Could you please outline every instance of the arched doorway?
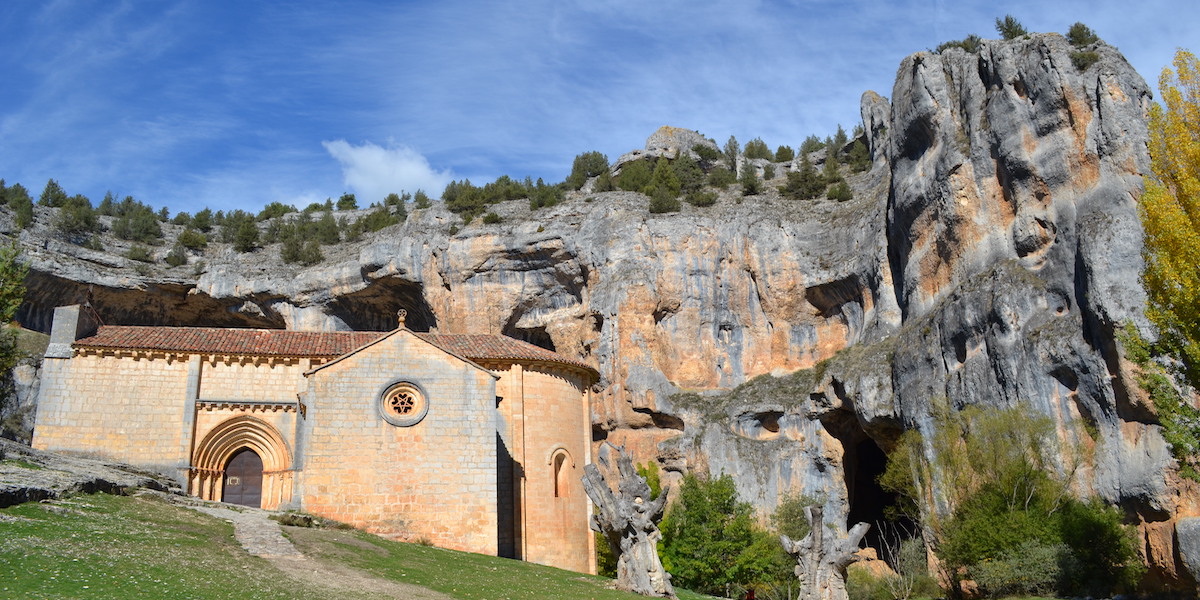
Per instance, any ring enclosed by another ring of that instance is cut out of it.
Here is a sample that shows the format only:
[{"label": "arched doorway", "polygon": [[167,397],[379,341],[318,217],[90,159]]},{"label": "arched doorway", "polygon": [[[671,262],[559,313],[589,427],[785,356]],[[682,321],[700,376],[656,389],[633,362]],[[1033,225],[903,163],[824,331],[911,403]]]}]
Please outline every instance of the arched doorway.
[{"label": "arched doorway", "polygon": [[[269,423],[249,415],[239,415],[226,420],[216,426],[198,442],[193,453],[189,483],[189,493],[207,500],[232,502],[272,510],[291,501],[293,477],[290,451],[278,430]],[[232,468],[241,470],[233,474],[239,490],[227,493],[226,487],[230,482],[230,474],[226,471]],[[244,478],[248,473],[251,478],[250,488]],[[252,498],[256,487],[258,500]],[[249,497],[243,489],[251,490]]]},{"label": "arched doorway", "polygon": [[224,468],[223,502],[258,508],[262,502],[263,462],[257,453],[248,448],[244,448],[235,453]]}]

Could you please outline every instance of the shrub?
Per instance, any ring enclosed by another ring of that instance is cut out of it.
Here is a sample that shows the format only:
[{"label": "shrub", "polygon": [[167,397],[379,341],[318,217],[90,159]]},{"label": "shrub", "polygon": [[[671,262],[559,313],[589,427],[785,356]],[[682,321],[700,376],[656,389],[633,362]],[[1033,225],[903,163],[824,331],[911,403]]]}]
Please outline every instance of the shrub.
[{"label": "shrub", "polygon": [[418,189],[414,194],[414,209],[425,209],[431,207],[431,201],[429,197],[422,189]]},{"label": "shrub", "polygon": [[800,154],[808,154],[817,151],[824,147],[824,142],[814,134],[806,137],[800,147]]},{"label": "shrub", "polygon": [[827,193],[827,198],[833,200],[840,201],[847,201],[852,199],[853,194],[847,182],[841,180],[840,182],[830,187]]},{"label": "shrub", "polygon": [[609,167],[608,159],[604,154],[597,151],[591,151],[576,156],[573,163],[572,170],[566,181],[566,185],[573,190],[581,189],[587,180],[608,171]]},{"label": "shrub", "polygon": [[321,262],[324,258],[317,240],[313,239],[304,240],[297,234],[286,238],[281,246],[280,253],[281,260],[286,263],[298,263],[305,266],[310,266]]},{"label": "shrub", "polygon": [[328,211],[332,211],[333,209],[332,199],[328,198],[324,203],[318,202],[313,202],[306,206],[301,212],[302,214],[309,215],[317,212]]},{"label": "shrub", "polygon": [[[332,245],[341,242],[339,222],[334,218],[332,211],[325,211],[319,219],[306,226],[306,221],[297,221],[297,225],[302,227],[300,234],[306,237],[315,237],[322,245]],[[381,228],[391,224],[388,215],[377,215],[373,217],[371,213],[355,222],[359,231],[366,229],[373,231],[378,230],[369,228],[376,227]]]},{"label": "shrub", "polygon": [[681,184],[670,164],[668,159],[660,157],[657,161],[649,182],[642,192],[649,196],[665,195],[675,199],[678,196],[682,188]]},{"label": "shrub", "polygon": [[127,197],[125,201],[131,204],[118,210],[119,215],[114,221],[112,227],[112,233],[122,240],[139,242],[154,245],[160,243],[162,239],[162,232],[159,219],[150,207]]},{"label": "shrub", "polygon": [[723,189],[727,187],[731,184],[737,182],[737,177],[732,170],[721,167],[713,169],[709,174],[708,184],[719,189]]},{"label": "shrub", "polygon": [[356,198],[353,193],[343,193],[339,198],[336,204],[336,209],[339,211],[358,210],[358,206]]},{"label": "shrub", "polygon": [[825,185],[830,185],[838,183],[844,180],[839,168],[838,162],[831,152],[828,152],[824,163],[821,176]]},{"label": "shrub", "polygon": [[675,212],[679,212],[681,205],[677,196],[671,194],[663,189],[656,189],[650,195],[649,212],[656,214]]},{"label": "shrub", "polygon": [[132,260],[148,263],[153,262],[153,257],[148,248],[139,244],[133,244],[126,253],[126,257]]},{"label": "shrub", "polygon": [[817,499],[798,493],[786,493],[780,500],[770,518],[770,524],[775,533],[785,535],[794,540],[801,540],[811,530],[805,512],[805,508],[820,503]]},{"label": "shrub", "polygon": [[714,205],[718,199],[718,195],[714,192],[710,191],[691,191],[685,197],[686,201],[694,206],[701,207],[705,207]]},{"label": "shrub", "polygon": [[544,207],[550,207],[555,205],[562,201],[565,197],[565,193],[560,185],[546,185],[540,177],[536,183],[531,186],[526,186],[531,210],[535,210]]},{"label": "shrub", "polygon": [[996,30],[1004,40],[1013,40],[1028,35],[1028,31],[1024,28],[1022,24],[1011,15],[1006,15],[1003,19],[997,18],[995,22],[995,26]]},{"label": "shrub", "polygon": [[482,220],[484,224],[496,224],[501,223],[502,219],[497,213],[493,212],[489,212],[484,215]]},{"label": "shrub", "polygon": [[404,192],[402,196],[394,193],[388,194],[384,200],[384,206],[393,209],[393,214],[395,218],[395,222],[403,223],[407,218],[407,204],[412,198],[411,194]]},{"label": "shrub", "polygon": [[743,155],[748,159],[760,159],[771,160],[773,156],[767,144],[760,138],[755,138],[745,144],[743,151]]},{"label": "shrub", "polygon": [[259,231],[252,216],[247,214],[242,218],[237,220],[235,225],[228,223],[223,226],[223,232],[227,230],[232,231],[232,243],[235,249],[240,252],[250,252],[259,246]]},{"label": "shrub", "polygon": [[954,48],[959,48],[969,53],[976,54],[979,52],[982,46],[982,39],[977,35],[971,34],[962,40],[944,42],[937,47],[934,52],[939,54],[947,50]]},{"label": "shrub", "polygon": [[805,200],[817,198],[825,188],[825,184],[806,154],[802,154],[799,170],[788,172],[787,181],[782,191],[787,196],[799,200]]},{"label": "shrub", "polygon": [[742,194],[746,196],[759,194],[762,189],[762,183],[757,175],[755,165],[748,163],[743,166],[741,177],[739,177],[739,182],[742,187]]},{"label": "shrub", "polygon": [[706,177],[704,171],[696,161],[686,154],[681,154],[677,159],[670,161],[669,165],[674,175],[680,186],[680,190],[685,193],[698,190],[704,186]]},{"label": "shrub", "polygon": [[1077,48],[1081,48],[1092,44],[1100,40],[1093,30],[1081,22],[1077,22],[1070,27],[1066,37],[1068,41]]},{"label": "shrub", "polygon": [[[934,428],[929,434],[935,460],[931,465],[925,458],[923,436],[914,432],[906,433],[890,457],[880,485],[911,497],[925,520],[924,527],[938,539],[937,554],[951,575],[964,569],[973,577],[991,578],[987,592],[995,594],[1011,593],[1014,585],[1045,586],[1048,575],[1035,573],[1029,564],[1046,558],[1052,547],[1060,571],[1050,579],[1059,594],[1091,593],[1105,594],[1129,585],[1140,576],[1136,537],[1121,524],[1121,512],[1098,501],[1084,502],[1070,495],[1069,479],[1082,456],[1065,452],[1067,474],[1063,477],[1047,457],[1056,456],[1054,423],[1045,416],[1032,416],[1019,408],[986,411],[974,407],[955,412],[945,404],[934,404]],[[936,479],[944,501],[954,512],[948,519],[923,504]],[[1021,574],[1028,574],[1031,578],[1022,584]]]},{"label": "shrub", "polygon": [[723,153],[728,166],[732,169],[736,168],[737,158],[740,153],[739,144],[735,137],[731,135],[723,147]]},{"label": "shrub", "polygon": [[8,188],[4,191],[6,204],[13,210],[17,227],[23,230],[33,223],[34,217],[33,201],[28,192],[22,185],[18,183]]},{"label": "shrub", "polygon": [[721,151],[714,147],[706,144],[697,144],[692,147],[692,151],[698,156],[702,167],[707,171],[718,161],[722,159],[724,155]]},{"label": "shrub", "polygon": [[61,201],[59,212],[53,223],[54,228],[69,241],[77,243],[95,233],[99,233],[101,229],[95,212],[89,200],[84,195],[77,195]]},{"label": "shrub", "polygon": [[1086,70],[1099,61],[1100,56],[1097,52],[1091,51],[1075,51],[1070,54],[1073,65],[1081,72]]},{"label": "shrub", "polygon": [[612,176],[608,170],[598,175],[593,185],[593,191],[598,193],[603,192],[613,191],[617,188],[614,184]]},{"label": "shrub", "polygon": [[[387,207],[381,207],[356,220],[354,225],[360,232],[376,232],[399,222],[399,218],[391,213]],[[339,240],[336,225],[331,213],[325,213],[325,217],[318,221],[316,226],[319,231],[326,231],[319,241],[323,244],[336,244]]]},{"label": "shrub", "polygon": [[211,209],[205,208],[193,215],[191,224],[193,228],[203,233],[209,233],[213,225],[213,214]]},{"label": "shrub", "polygon": [[871,161],[869,152],[865,144],[860,140],[856,140],[852,146],[847,156],[847,162],[852,172],[861,172],[866,170],[870,167]]},{"label": "shrub", "polygon": [[1061,565],[1070,559],[1070,550],[1065,544],[1047,544],[1035,541],[1025,541],[1015,548],[1007,551],[997,558],[983,561],[971,567],[969,575],[987,596],[996,597],[1015,595],[1052,596],[1058,588],[1058,583],[1062,573]]},{"label": "shrub", "polygon": [[277,201],[273,201],[264,207],[257,216],[257,221],[263,221],[274,218],[280,217],[288,213],[297,212],[296,206],[286,205]]},{"label": "shrub", "polygon": [[893,596],[884,577],[877,577],[866,568],[860,565],[851,564],[847,570],[845,584],[847,594],[850,600],[893,600]]},{"label": "shrub", "polygon": [[169,266],[176,267],[187,263],[187,253],[185,248],[181,243],[176,243],[167,255],[165,260]]},{"label": "shrub", "polygon": [[673,576],[675,584],[706,594],[723,594],[726,585],[746,586],[777,581],[790,575],[793,564],[783,551],[778,539],[756,526],[751,505],[739,500],[732,478],[728,475],[708,480],[689,474],[684,477],[677,502],[671,506],[662,524],[663,538],[661,549],[664,566]]},{"label": "shrub", "polygon": [[790,146],[782,145],[777,148],[774,158],[774,162],[791,162],[795,157],[795,152]]},{"label": "shrub", "polygon": [[617,186],[622,190],[629,191],[639,191],[646,187],[650,182],[651,176],[651,168],[650,163],[646,160],[639,160],[623,165],[617,177],[616,182]]}]

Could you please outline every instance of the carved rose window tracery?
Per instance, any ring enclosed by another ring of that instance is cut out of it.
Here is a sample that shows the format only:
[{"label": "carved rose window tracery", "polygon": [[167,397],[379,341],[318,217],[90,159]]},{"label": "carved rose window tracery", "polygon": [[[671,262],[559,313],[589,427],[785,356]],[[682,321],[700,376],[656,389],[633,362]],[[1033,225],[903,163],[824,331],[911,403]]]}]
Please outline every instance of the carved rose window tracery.
[{"label": "carved rose window tracery", "polygon": [[379,408],[382,417],[390,424],[400,427],[407,427],[419,423],[427,414],[429,406],[425,395],[417,385],[410,382],[402,381],[393,384],[386,388],[380,396]]}]

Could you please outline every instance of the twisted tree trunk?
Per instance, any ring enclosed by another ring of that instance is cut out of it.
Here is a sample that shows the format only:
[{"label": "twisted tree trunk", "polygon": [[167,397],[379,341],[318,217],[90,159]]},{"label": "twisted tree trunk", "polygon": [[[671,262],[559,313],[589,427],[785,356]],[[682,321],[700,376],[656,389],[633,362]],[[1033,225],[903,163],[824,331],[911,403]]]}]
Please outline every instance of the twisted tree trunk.
[{"label": "twisted tree trunk", "polygon": [[665,488],[657,499],[651,500],[651,490],[645,479],[636,472],[631,459],[624,449],[607,445],[599,454],[600,462],[608,473],[612,473],[606,450],[614,447],[619,454],[618,461],[619,479],[616,494],[595,464],[585,465],[583,481],[584,489],[598,510],[591,518],[591,529],[603,534],[617,560],[617,588],[648,596],[675,597],[669,575],[663,567],[657,552],[657,542],[661,537],[657,524],[662,518],[667,497]]},{"label": "twisted tree trunk", "polygon": [[795,557],[798,563],[795,572],[801,582],[798,600],[848,600],[845,585],[846,568],[858,559],[855,553],[861,540],[870,526],[866,523],[858,523],[850,531],[847,537],[838,538],[832,530],[825,530],[822,506],[810,506],[804,510],[810,525],[810,532],[801,540],[795,541],[782,534],[781,540],[786,551]]}]

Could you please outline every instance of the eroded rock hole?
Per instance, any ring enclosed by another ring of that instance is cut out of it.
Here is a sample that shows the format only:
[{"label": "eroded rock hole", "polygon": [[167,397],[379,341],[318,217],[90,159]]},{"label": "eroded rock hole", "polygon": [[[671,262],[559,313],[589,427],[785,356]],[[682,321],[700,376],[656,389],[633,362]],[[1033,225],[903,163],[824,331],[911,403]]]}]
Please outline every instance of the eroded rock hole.
[{"label": "eroded rock hole", "polygon": [[425,299],[422,284],[391,277],[375,281],[363,289],[339,297],[330,303],[326,311],[346,323],[354,331],[389,331],[397,327],[397,312],[401,309],[406,310],[405,326],[412,331],[425,332],[437,327],[437,320],[430,306]]},{"label": "eroded rock hole", "polygon": [[544,327],[525,328],[507,327],[501,332],[505,335],[534,345],[550,351],[555,351],[555,346],[552,338]]},{"label": "eroded rock hole", "polygon": [[772,433],[778,433],[780,430],[779,420],[783,413],[778,411],[769,411],[758,414],[760,425],[763,429]]},{"label": "eroded rock hole", "polygon": [[859,522],[869,523],[871,527],[864,539],[867,546],[875,549],[879,557],[894,566],[901,539],[913,537],[918,530],[914,522],[906,518],[900,518],[894,521],[887,519],[888,508],[897,504],[898,495],[886,490],[877,482],[887,467],[887,455],[876,441],[868,435],[855,415],[848,411],[835,411],[835,419],[821,419],[829,432],[843,444],[843,469],[847,494],[848,509],[846,526],[850,527]]}]

